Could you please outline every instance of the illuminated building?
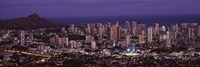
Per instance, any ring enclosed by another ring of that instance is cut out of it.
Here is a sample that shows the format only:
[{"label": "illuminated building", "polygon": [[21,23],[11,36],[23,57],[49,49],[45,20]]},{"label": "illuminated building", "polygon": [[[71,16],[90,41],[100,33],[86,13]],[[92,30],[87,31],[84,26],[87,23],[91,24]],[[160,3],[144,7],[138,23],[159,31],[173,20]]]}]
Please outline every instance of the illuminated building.
[{"label": "illuminated building", "polygon": [[87,24],[86,32],[89,34],[91,33],[90,24]]},{"label": "illuminated building", "polygon": [[88,35],[84,38],[86,38],[85,41],[86,43],[90,43],[91,41],[91,37],[93,36],[89,35]]},{"label": "illuminated building", "polygon": [[188,38],[192,38],[194,34],[193,30],[194,32],[194,29],[190,27],[187,29],[189,29],[188,32]]},{"label": "illuminated building", "polygon": [[128,35],[126,37],[126,46],[128,46],[131,42],[130,37],[132,36]]},{"label": "illuminated building", "polygon": [[117,37],[117,28],[114,24],[111,28],[111,40],[113,40],[117,41],[118,40]]},{"label": "illuminated building", "polygon": [[119,22],[116,22],[117,35],[117,41],[121,40],[121,27],[119,27]]},{"label": "illuminated building", "polygon": [[139,40],[138,38],[139,44],[141,44],[145,43],[144,38],[145,37],[144,34],[144,29],[140,35],[139,36]]},{"label": "illuminated building", "polygon": [[58,45],[62,47],[64,46],[63,38],[58,38]]},{"label": "illuminated building", "polygon": [[63,42],[65,46],[68,46],[69,43],[68,38],[69,37],[63,37]]},{"label": "illuminated building", "polygon": [[74,33],[75,29],[75,28],[74,24],[71,24],[70,27],[69,31],[73,33]]},{"label": "illuminated building", "polygon": [[171,40],[170,39],[166,39],[166,47],[171,47]]},{"label": "illuminated building", "polygon": [[61,30],[62,33],[66,33],[65,27],[62,27]]},{"label": "illuminated building", "polygon": [[102,39],[103,33],[103,29],[101,28],[99,28],[98,38],[98,42],[100,42],[101,44],[103,37]]},{"label": "illuminated building", "polygon": [[160,34],[159,31],[160,31],[159,28],[159,23],[154,23],[153,26],[153,35],[156,36],[154,35],[159,35]]},{"label": "illuminated building", "polygon": [[23,47],[25,44],[25,31],[20,31],[20,43]]},{"label": "illuminated building", "polygon": [[200,24],[198,27],[198,35],[200,38]]},{"label": "illuminated building", "polygon": [[152,42],[152,27],[149,27],[147,30],[147,42],[150,43]]},{"label": "illuminated building", "polygon": [[76,48],[76,44],[77,42],[73,40],[71,40],[70,43],[70,49],[72,49]]},{"label": "illuminated building", "polygon": [[106,32],[107,38],[107,40],[111,40],[111,22],[107,22]]},{"label": "illuminated building", "polygon": [[160,32],[159,36],[160,40],[159,38],[160,41],[166,40],[166,30],[165,26],[162,26]]},{"label": "illuminated building", "polygon": [[129,30],[130,30],[130,22],[128,21],[126,21],[126,29]]},{"label": "illuminated building", "polygon": [[143,33],[141,32],[145,30],[145,26],[147,25],[139,23],[137,27],[137,33],[139,34]]},{"label": "illuminated building", "polygon": [[137,32],[137,24],[134,20],[132,23],[132,31],[135,36]]},{"label": "illuminated building", "polygon": [[91,41],[91,47],[92,49],[96,48],[96,42],[95,41]]},{"label": "illuminated building", "polygon": [[172,24],[171,33],[170,31],[171,35],[170,34],[171,38],[169,39],[176,39],[179,31],[178,28],[178,24]]}]

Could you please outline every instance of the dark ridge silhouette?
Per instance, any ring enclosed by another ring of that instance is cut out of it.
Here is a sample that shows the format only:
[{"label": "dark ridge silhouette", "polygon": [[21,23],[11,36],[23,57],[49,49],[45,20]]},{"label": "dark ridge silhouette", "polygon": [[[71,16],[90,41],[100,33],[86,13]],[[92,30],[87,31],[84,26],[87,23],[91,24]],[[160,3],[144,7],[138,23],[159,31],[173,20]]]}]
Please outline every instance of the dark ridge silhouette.
[{"label": "dark ridge silhouette", "polygon": [[30,29],[45,28],[56,27],[63,26],[63,25],[55,23],[44,18],[37,16],[39,15],[35,13],[26,17],[22,17],[14,19],[8,20],[0,20],[0,29]]}]

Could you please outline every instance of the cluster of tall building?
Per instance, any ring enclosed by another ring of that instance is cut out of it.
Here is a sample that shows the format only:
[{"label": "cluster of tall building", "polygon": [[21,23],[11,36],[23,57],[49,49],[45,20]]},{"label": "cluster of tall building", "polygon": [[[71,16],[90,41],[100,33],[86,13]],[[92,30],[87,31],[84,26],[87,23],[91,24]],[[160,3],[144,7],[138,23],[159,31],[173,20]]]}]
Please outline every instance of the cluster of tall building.
[{"label": "cluster of tall building", "polygon": [[[84,24],[83,27],[85,33],[84,33],[85,35],[96,36],[98,37],[98,41],[96,41],[100,43],[104,40],[105,40],[117,43],[121,41],[125,41],[125,45],[127,45],[133,43],[139,44],[150,43],[154,43],[163,42],[168,46],[169,46],[174,43],[175,40],[177,43],[177,39],[181,40],[179,41],[186,40],[186,41],[192,39],[190,38],[194,39],[200,35],[199,32],[200,28],[198,24],[199,23],[181,23],[179,27],[179,24],[173,24],[172,25],[171,27],[160,26],[160,24],[158,23],[153,23],[151,26],[147,27],[146,24],[138,23],[134,21],[132,23],[128,21],[126,21],[125,24],[125,28],[120,27],[119,22],[117,22],[114,24],[110,23],[112,22],[107,22],[107,24],[105,25],[100,24],[102,23],[93,24],[95,23],[89,24]],[[136,41],[132,39],[134,39],[135,37]]]},{"label": "cluster of tall building", "polygon": [[[154,23],[150,26],[147,27],[146,24],[138,23],[134,21],[132,23],[128,21],[127,21],[123,24],[125,24],[125,27],[120,27],[119,22],[115,22],[115,24],[110,23],[112,22],[106,22],[108,23],[104,25],[100,23],[93,24],[95,23],[87,24],[83,24],[79,26],[71,25],[66,30],[65,28],[67,27],[62,27],[61,29],[61,33],[64,34],[66,34],[67,36],[58,35],[57,33],[49,39],[51,45],[57,45],[61,47],[70,46],[73,48],[81,47],[83,44],[84,43],[90,43],[90,44],[92,48],[97,48],[96,43],[105,44],[105,42],[109,42],[107,44],[115,45],[119,45],[126,46],[133,44],[143,44],[150,43],[148,44],[155,43],[161,43],[168,47],[169,47],[173,44],[178,43],[176,42],[195,43],[199,41],[197,40],[200,36],[200,25],[197,24],[199,23],[189,23],[173,24],[169,27],[162,26],[161,27],[159,23]],[[19,37],[19,41],[18,42],[18,38],[16,38],[14,39],[16,43],[19,42],[20,40],[20,44],[22,45],[25,45],[27,40],[30,39],[30,38],[27,39],[25,35],[27,35],[25,31],[20,31]],[[77,41],[79,40],[69,40],[68,35],[74,35],[78,35],[85,36],[85,40]],[[31,38],[31,39],[33,39],[33,35]]]},{"label": "cluster of tall building", "polygon": [[56,45],[61,47],[68,46],[69,42],[68,37],[59,37],[59,36],[55,34],[51,39],[50,37],[50,44],[52,45]]}]

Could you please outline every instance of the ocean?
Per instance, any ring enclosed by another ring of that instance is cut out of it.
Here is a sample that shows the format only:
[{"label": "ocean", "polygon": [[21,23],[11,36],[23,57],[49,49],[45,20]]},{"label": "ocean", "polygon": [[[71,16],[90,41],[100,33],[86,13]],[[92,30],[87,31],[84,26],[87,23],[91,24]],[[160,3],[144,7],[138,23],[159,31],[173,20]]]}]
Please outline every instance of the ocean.
[{"label": "ocean", "polygon": [[108,22],[112,22],[110,23],[114,24],[118,21],[120,26],[123,27],[125,26],[125,21],[128,21],[132,23],[132,21],[136,21],[138,23],[143,23],[147,25],[147,26],[151,26],[154,23],[160,23],[160,26],[164,26],[163,25],[167,27],[171,26],[171,24],[178,24],[187,22],[190,23],[200,23],[200,15],[151,15],[153,16],[147,15],[149,16],[107,16],[91,17],[64,17],[48,18],[48,19],[55,22],[62,24],[68,25],[72,24],[79,25],[85,23],[99,23],[106,24]]}]

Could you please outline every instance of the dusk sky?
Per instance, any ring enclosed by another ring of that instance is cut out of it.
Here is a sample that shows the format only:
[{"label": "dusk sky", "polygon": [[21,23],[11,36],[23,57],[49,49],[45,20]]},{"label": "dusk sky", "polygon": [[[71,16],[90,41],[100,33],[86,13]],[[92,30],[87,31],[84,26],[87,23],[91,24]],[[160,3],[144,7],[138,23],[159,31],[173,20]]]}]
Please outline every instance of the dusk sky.
[{"label": "dusk sky", "polygon": [[40,16],[45,17],[68,17],[81,16],[79,17],[86,16],[117,16],[136,15],[166,15],[185,14],[200,14],[200,0],[1,0],[0,3],[0,18],[15,18],[29,15],[33,13],[38,13]]}]

